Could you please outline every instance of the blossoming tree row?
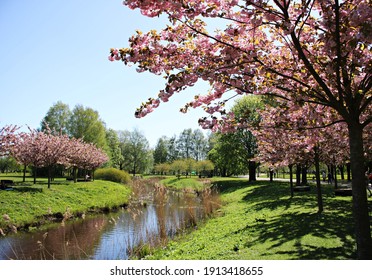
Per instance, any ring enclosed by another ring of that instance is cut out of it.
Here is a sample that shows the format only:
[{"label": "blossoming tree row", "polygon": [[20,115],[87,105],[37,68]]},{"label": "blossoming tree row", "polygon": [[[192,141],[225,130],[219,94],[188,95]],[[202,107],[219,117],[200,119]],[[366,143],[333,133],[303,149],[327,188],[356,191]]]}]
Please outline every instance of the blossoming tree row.
[{"label": "blossoming tree row", "polygon": [[[348,137],[352,174],[353,209],[358,257],[372,259],[372,241],[368,205],[364,179],[364,164],[363,133],[372,122],[372,74],[371,69],[372,23],[371,18],[372,6],[369,0],[255,0],[249,1],[227,0],[207,0],[203,1],[179,0],[152,1],[148,0],[127,0],[123,3],[131,9],[139,9],[143,15],[151,17],[168,16],[169,24],[159,31],[154,30],[144,33],[139,31],[129,39],[129,46],[118,49],[112,48],[108,59],[121,61],[127,64],[137,64],[139,73],[146,71],[165,77],[166,85],[155,98],[151,98],[140,106],[135,113],[137,117],[142,117],[151,112],[163,102],[167,102],[174,95],[202,80],[211,84],[211,90],[205,95],[198,95],[190,102],[185,105],[184,111],[196,107],[203,107],[213,116],[199,120],[202,127],[225,131],[237,125],[233,120],[233,116],[225,113],[223,106],[227,92],[235,91],[236,95],[247,94],[263,94],[286,100],[296,104],[308,103],[317,104],[333,110],[338,120],[345,122]],[[213,31],[207,24],[214,23],[220,28]]]},{"label": "blossoming tree row", "polygon": [[4,153],[7,152],[15,158],[17,162],[26,166],[30,165],[36,168],[46,167],[48,171],[48,188],[50,188],[53,167],[57,165],[62,165],[68,168],[80,168],[88,170],[93,170],[97,168],[107,161],[108,157],[103,151],[92,144],[86,143],[81,139],[70,138],[66,135],[53,133],[51,130],[39,131],[30,129],[30,133],[24,133],[14,134],[15,130],[9,130],[8,127],[1,140],[1,147],[4,147]]}]

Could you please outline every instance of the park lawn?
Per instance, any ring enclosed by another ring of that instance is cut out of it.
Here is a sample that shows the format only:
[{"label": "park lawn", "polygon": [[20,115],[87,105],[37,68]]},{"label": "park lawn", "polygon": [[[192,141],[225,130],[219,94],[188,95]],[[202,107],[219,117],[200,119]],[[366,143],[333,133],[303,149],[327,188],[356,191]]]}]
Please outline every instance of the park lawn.
[{"label": "park lawn", "polygon": [[207,220],[204,224],[198,225],[198,229],[169,242],[166,247],[154,249],[147,259],[168,259],[172,260],[183,259],[258,259],[285,259],[355,259],[355,241],[353,235],[353,222],[351,210],[351,197],[334,197],[332,187],[324,186],[324,211],[320,216],[317,212],[317,205],[315,187],[308,193],[295,193],[294,197],[290,198],[289,184],[277,182],[257,182],[251,183],[241,179],[232,179],[218,180],[214,179],[215,185],[220,189],[223,205],[214,218]]},{"label": "park lawn", "polygon": [[[81,182],[75,183],[60,179],[53,182],[50,189],[47,188],[46,180],[39,180],[36,185],[26,181],[25,183],[15,181],[15,185],[12,190],[0,190],[0,228],[4,231],[9,231],[9,225],[14,225],[16,228],[21,229],[41,224],[52,218],[61,218],[65,215],[80,215],[84,213],[108,210],[128,203],[131,192],[130,188],[121,184],[107,181],[96,180],[92,182]],[[4,215],[9,216],[9,220]]]},{"label": "park lawn", "polygon": [[199,191],[203,190],[203,189],[211,186],[208,180],[204,179],[200,179],[197,177],[192,177],[188,178],[182,177],[178,179],[177,177],[172,176],[172,177],[161,180],[160,183],[161,184],[168,188],[170,188],[178,190],[187,190],[187,189],[195,191]]}]

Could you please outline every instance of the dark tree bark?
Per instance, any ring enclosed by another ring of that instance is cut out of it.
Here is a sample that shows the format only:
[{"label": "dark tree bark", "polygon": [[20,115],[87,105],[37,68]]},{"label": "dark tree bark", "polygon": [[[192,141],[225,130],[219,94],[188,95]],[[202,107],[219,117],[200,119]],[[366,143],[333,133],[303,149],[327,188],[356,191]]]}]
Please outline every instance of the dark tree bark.
[{"label": "dark tree bark", "polygon": [[364,176],[364,163],[363,140],[362,135],[363,129],[357,120],[354,124],[350,120],[348,124],[351,168],[352,178],[352,184],[353,210],[358,258],[361,259],[372,259],[372,244],[370,224],[368,204]]},{"label": "dark tree bark", "polygon": [[257,166],[255,161],[249,161],[249,181],[254,181],[258,180],[256,178],[256,166]]},{"label": "dark tree bark", "polygon": [[315,149],[315,163],[316,175],[315,173],[316,179],[317,198],[318,206],[318,213],[322,213],[323,211],[323,206],[322,191],[321,187],[320,168],[320,164],[318,147],[317,146],[313,149]]},{"label": "dark tree bark", "polygon": [[302,174],[302,180],[301,185],[305,186],[305,184],[306,186],[308,182],[307,181],[307,168],[306,166],[302,166],[301,170]]},{"label": "dark tree bark", "polygon": [[351,164],[349,163],[347,163],[346,167],[347,165],[347,181],[350,182],[351,180]]},{"label": "dark tree bark", "polygon": [[26,172],[27,166],[25,163],[23,171],[23,182],[27,181],[26,180]]},{"label": "dark tree bark", "polygon": [[296,186],[300,186],[301,184],[301,166],[300,164],[296,164]]},{"label": "dark tree bark", "polygon": [[37,169],[37,168],[38,167],[35,167],[33,168],[34,182],[32,183],[36,184]]},{"label": "dark tree bark", "polygon": [[273,182],[273,178],[274,172],[271,168],[269,172],[270,178],[270,182]]},{"label": "dark tree bark", "polygon": [[290,184],[291,198],[294,196],[294,192],[293,177],[293,165],[289,165]]},{"label": "dark tree bark", "polygon": [[340,165],[339,168],[340,173],[341,177],[341,180],[345,180],[344,171],[344,165]]}]

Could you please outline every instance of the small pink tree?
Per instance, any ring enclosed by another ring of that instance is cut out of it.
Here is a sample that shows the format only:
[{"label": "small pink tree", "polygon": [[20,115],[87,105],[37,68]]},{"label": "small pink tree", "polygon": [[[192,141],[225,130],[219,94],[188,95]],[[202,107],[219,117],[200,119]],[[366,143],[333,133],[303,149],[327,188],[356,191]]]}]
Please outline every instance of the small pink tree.
[{"label": "small pink tree", "polygon": [[93,144],[89,143],[85,143],[82,139],[78,139],[72,138],[70,141],[70,148],[67,152],[67,156],[65,159],[65,165],[73,168],[73,173],[74,181],[77,182],[77,169],[80,168],[93,171],[104,163],[108,161],[108,157],[102,150],[98,148]]}]

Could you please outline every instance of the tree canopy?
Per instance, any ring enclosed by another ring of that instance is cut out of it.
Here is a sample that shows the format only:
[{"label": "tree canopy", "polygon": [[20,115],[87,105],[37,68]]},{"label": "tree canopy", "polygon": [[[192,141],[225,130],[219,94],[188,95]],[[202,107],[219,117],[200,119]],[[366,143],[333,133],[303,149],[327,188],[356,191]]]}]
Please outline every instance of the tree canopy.
[{"label": "tree canopy", "polygon": [[[194,85],[199,81],[207,81],[212,89],[205,95],[196,95],[194,99],[186,104],[182,111],[186,112],[190,108],[203,107],[212,117],[199,119],[200,125],[204,128],[226,132],[245,125],[245,119],[236,119],[232,112],[227,113],[224,107],[226,100],[225,93],[233,91],[238,95],[247,94],[267,95],[290,102],[296,106],[306,103],[316,104],[330,109],[333,118],[328,119],[326,115],[320,114],[318,122],[325,126],[340,122],[346,122],[349,143],[353,190],[353,208],[358,254],[359,258],[372,258],[372,244],[364,176],[363,130],[372,123],[372,76],[371,69],[372,54],[371,50],[372,42],[372,4],[366,0],[291,0],[254,0],[250,1],[228,0],[216,1],[212,0],[200,1],[179,0],[173,1],[127,0],[123,3],[132,9],[140,9],[143,15],[153,17],[164,15],[168,17],[170,23],[160,31],[154,30],[144,33],[140,31],[129,39],[129,47],[111,50],[109,60],[120,60],[127,64],[136,64],[139,72],[147,71],[165,77],[166,85],[155,98],[151,98],[140,106],[134,114],[138,117],[143,117],[159,106],[161,102],[166,102],[175,94]],[[221,28],[213,31],[207,26],[214,23]]]}]

